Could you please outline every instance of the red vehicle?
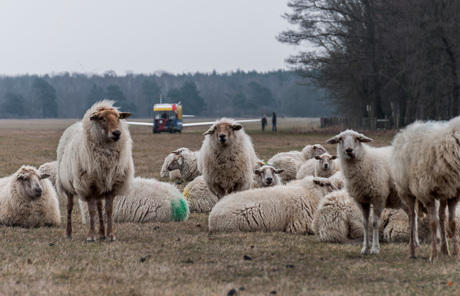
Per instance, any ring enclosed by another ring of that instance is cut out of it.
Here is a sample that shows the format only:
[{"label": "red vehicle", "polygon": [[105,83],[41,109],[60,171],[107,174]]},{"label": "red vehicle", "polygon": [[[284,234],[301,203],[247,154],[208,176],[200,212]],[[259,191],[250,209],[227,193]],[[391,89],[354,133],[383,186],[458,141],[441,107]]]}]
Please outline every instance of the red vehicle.
[{"label": "red vehicle", "polygon": [[153,133],[158,133],[165,132],[174,133],[178,132],[181,133],[183,125],[182,105],[179,103],[175,104],[155,104],[153,108],[154,113],[153,126]]}]

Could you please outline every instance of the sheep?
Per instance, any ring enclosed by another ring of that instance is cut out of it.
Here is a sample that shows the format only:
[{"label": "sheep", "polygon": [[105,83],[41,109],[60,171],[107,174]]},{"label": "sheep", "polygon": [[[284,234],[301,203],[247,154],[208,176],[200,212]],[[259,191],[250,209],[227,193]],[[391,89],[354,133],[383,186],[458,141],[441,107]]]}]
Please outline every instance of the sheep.
[{"label": "sheep", "polygon": [[196,212],[209,213],[214,206],[218,201],[218,197],[209,190],[203,177],[204,176],[199,176],[185,186],[183,193],[184,198],[188,201],[190,212]]},{"label": "sheep", "polygon": [[297,172],[296,178],[301,179],[307,176],[312,175],[318,177],[328,178],[334,174],[339,170],[340,165],[335,155],[332,156],[328,153],[324,153],[319,156],[315,156],[315,157],[307,161],[301,166]]},{"label": "sheep", "polygon": [[177,168],[177,170],[170,171],[169,172],[168,167],[175,155],[175,154],[170,153],[165,159],[161,168],[160,173],[160,177],[163,178],[169,178],[169,180],[173,180],[182,179],[182,177],[180,172]]},{"label": "sheep", "polygon": [[53,186],[55,186],[57,174],[57,161],[52,161],[41,165],[38,169],[40,172],[45,174],[49,175],[48,180],[50,180]]},{"label": "sheep", "polygon": [[254,170],[254,176],[252,188],[258,188],[274,186],[282,184],[281,179],[278,175],[285,171],[283,170],[285,169],[277,169],[270,165],[268,165],[262,162],[258,162],[259,167]]},{"label": "sheep", "polygon": [[248,190],[234,193],[226,196],[217,203],[212,210],[209,216],[209,229],[211,232],[218,231],[235,232],[233,231],[283,231],[293,233],[313,234],[312,227],[312,220],[318,204],[321,198],[330,191],[337,189],[343,186],[343,182],[339,182],[335,185],[325,178],[315,178],[311,176],[288,185],[282,185]]},{"label": "sheep", "polygon": [[364,240],[361,254],[369,254],[369,219],[371,204],[373,209],[373,219],[372,223],[373,235],[371,254],[378,254],[380,250],[379,239],[379,229],[381,214],[384,208],[405,208],[401,201],[396,190],[390,171],[390,159],[393,150],[391,146],[376,148],[366,145],[374,140],[352,130],[346,130],[326,141],[327,144],[337,144],[337,153],[340,163],[341,170],[344,176],[348,193],[357,203],[362,213],[362,218],[364,229]]},{"label": "sheep", "polygon": [[[180,191],[172,184],[161,182],[155,179],[148,179],[137,177],[133,180],[130,190],[126,194],[117,196],[114,201],[113,208],[113,221],[118,223],[133,222],[137,223],[156,222],[161,222],[184,221],[188,218],[189,212],[188,204],[184,199]],[[82,214],[82,223],[88,224],[88,204],[80,200],[79,203]]]},{"label": "sheep", "polygon": [[296,179],[297,172],[300,168],[304,162],[314,157],[328,152],[325,148],[319,144],[313,145],[307,145],[300,151],[281,152],[276,154],[267,162],[277,168],[283,169],[285,170],[280,176],[283,182],[287,182]]},{"label": "sheep", "polygon": [[198,163],[197,165],[199,155],[199,151],[194,152],[189,150],[188,148],[182,148],[171,152],[172,155],[174,155],[167,168],[169,172],[170,171],[179,170],[182,180],[188,182],[193,180],[196,176],[202,175],[198,169]]},{"label": "sheep", "polygon": [[[410,229],[409,252],[411,257],[415,257],[416,237],[416,228],[415,207],[416,201],[420,201],[427,210],[430,222],[431,232],[431,247],[429,260],[434,262],[437,258],[437,247],[436,232],[439,224],[441,240],[441,251],[443,255],[449,256],[448,245],[445,232],[446,206],[449,212],[448,224],[452,234],[453,254],[456,259],[459,255],[459,250],[456,232],[455,212],[457,203],[459,199],[460,185],[460,117],[456,117],[446,122],[416,122],[408,126],[396,135],[392,144],[394,148],[391,168],[400,197],[409,207],[409,223]],[[435,201],[439,199],[439,218],[437,215]]]},{"label": "sheep", "polygon": [[[125,194],[128,190],[134,176],[134,167],[132,155],[132,140],[126,123],[124,119],[129,117],[132,113],[124,112],[119,112],[117,108],[113,106],[113,101],[104,100],[96,103],[86,111],[82,120],[74,124],[65,130],[59,142],[57,150],[58,171],[56,185],[59,195],[67,199],[67,217],[66,234],[67,238],[71,238],[72,230],[71,216],[73,207],[73,196],[76,195],[82,200],[89,203],[90,225],[87,237],[87,242],[94,242],[94,224],[96,209],[99,215],[99,232],[102,239],[107,238],[111,241],[115,240],[112,222],[113,201],[115,196]],[[105,235],[104,222],[102,218],[102,199],[105,199],[105,208],[107,223],[107,236]]]},{"label": "sheep", "polygon": [[198,158],[199,168],[210,191],[220,199],[225,195],[235,192],[248,189],[252,186],[253,178],[253,171],[258,160],[250,138],[245,132],[242,125],[229,118],[223,118],[215,122],[204,134],[205,138],[202,144],[200,157]]},{"label": "sheep", "polygon": [[23,165],[12,175],[0,179],[0,224],[10,226],[32,227],[49,226],[59,226],[61,218],[59,207],[59,202],[55,190],[50,181],[46,179],[48,175],[39,171],[34,166]]}]

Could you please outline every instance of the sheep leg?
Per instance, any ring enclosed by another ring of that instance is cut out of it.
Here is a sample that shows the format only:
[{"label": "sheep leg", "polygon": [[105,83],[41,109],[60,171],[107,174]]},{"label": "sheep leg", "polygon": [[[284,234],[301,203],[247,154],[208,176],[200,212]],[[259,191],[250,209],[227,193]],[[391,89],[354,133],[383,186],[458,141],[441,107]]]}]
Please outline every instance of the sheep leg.
[{"label": "sheep leg", "polygon": [[99,229],[100,239],[106,239],[105,232],[105,227],[104,222],[103,211],[102,200],[98,200],[97,203],[97,208],[99,220]]},{"label": "sheep leg", "polygon": [[410,195],[405,199],[406,205],[407,206],[403,206],[403,210],[405,211],[408,216],[409,234],[409,249],[410,253],[409,257],[412,258],[416,258],[416,252],[415,248],[419,246],[418,235],[418,230],[416,214],[415,210],[416,200],[415,196],[411,195]]},{"label": "sheep leg", "polygon": [[110,241],[115,241],[116,239],[113,233],[112,212],[113,214],[113,201],[114,197],[112,196],[107,196],[105,199],[105,206],[107,222],[107,237],[109,240]]},{"label": "sheep leg", "polygon": [[90,221],[89,222],[90,226],[89,231],[87,237],[87,242],[94,242],[95,240],[94,236],[95,228],[95,219],[97,208],[97,201],[94,199],[92,199],[87,201],[88,207],[89,217]]},{"label": "sheep leg", "polygon": [[453,198],[455,199],[450,199],[448,200],[449,220],[449,226],[452,239],[453,256],[457,259],[458,259],[459,255],[459,251],[458,240],[456,230],[456,222],[455,218],[456,208],[458,200],[458,198]]},{"label": "sheep leg", "polygon": [[448,244],[447,240],[445,224],[446,220],[446,212],[447,200],[445,199],[441,199],[440,201],[439,214],[439,223],[441,238],[441,253],[444,255],[449,256]]},{"label": "sheep leg", "polygon": [[433,262],[437,260],[437,236],[436,234],[439,222],[439,219],[437,215],[436,210],[435,202],[434,201],[427,205],[428,214],[430,222],[431,244],[430,258],[430,262]]},{"label": "sheep leg", "polygon": [[364,229],[364,235],[363,246],[360,253],[364,255],[369,253],[369,225],[370,205],[368,204],[358,204],[362,213],[362,221]]},{"label": "sheep leg", "polygon": [[379,229],[381,222],[381,216],[382,208],[374,204],[373,211],[373,219],[372,223],[373,231],[373,237],[371,253],[376,255],[379,254],[380,249],[379,240]]},{"label": "sheep leg", "polygon": [[72,235],[72,229],[71,216],[74,204],[73,195],[68,194],[64,194],[67,195],[67,214],[66,233],[66,237],[70,239]]}]

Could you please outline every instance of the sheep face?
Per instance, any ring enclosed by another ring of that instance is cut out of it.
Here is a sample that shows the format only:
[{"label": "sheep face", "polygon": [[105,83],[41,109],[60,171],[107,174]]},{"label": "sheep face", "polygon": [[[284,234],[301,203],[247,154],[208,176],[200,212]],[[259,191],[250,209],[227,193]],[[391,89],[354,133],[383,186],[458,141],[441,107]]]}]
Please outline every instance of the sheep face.
[{"label": "sheep face", "polygon": [[49,174],[44,174],[40,172],[35,170],[31,170],[23,169],[17,176],[16,178],[20,185],[19,187],[23,194],[25,196],[32,199],[41,197],[43,192],[43,188],[41,180],[49,177]]},{"label": "sheep face", "polygon": [[327,144],[338,144],[337,149],[339,155],[345,159],[352,160],[359,157],[363,150],[361,143],[366,143],[371,142],[374,140],[352,130],[347,130],[326,141]]},{"label": "sheep face", "polygon": [[90,118],[91,121],[95,122],[96,125],[98,125],[102,137],[108,142],[115,142],[119,140],[121,136],[121,131],[119,125],[119,119],[124,119],[130,117],[132,113],[126,112],[119,112],[112,108],[105,108],[103,107],[98,109],[98,111],[93,113]]},{"label": "sheep face", "polygon": [[263,167],[254,170],[254,173],[259,176],[264,187],[274,186],[276,182],[274,182],[276,177],[275,174],[279,174],[285,171],[283,170],[285,169],[275,169],[274,167],[270,166],[261,166]]},{"label": "sheep face", "polygon": [[178,169],[182,169],[181,168],[184,162],[184,160],[182,155],[175,155],[174,157],[168,166],[168,170],[171,171]]},{"label": "sheep face", "polygon": [[325,153],[319,156],[315,156],[315,159],[319,161],[319,165],[323,170],[327,170],[332,169],[333,165],[333,159],[334,161],[337,157],[335,155],[333,156],[327,153]]},{"label": "sheep face", "polygon": [[318,185],[322,187],[326,187],[329,192],[330,192],[337,190],[341,190],[343,187],[344,189],[344,184],[343,180],[335,180],[331,181],[331,179],[327,178],[315,177],[313,180],[314,184]]},{"label": "sheep face", "polygon": [[227,146],[230,142],[233,134],[234,132],[239,130],[242,129],[242,125],[223,121],[224,122],[219,122],[213,125],[209,130],[202,134],[205,135],[214,135],[218,143],[223,146]]}]

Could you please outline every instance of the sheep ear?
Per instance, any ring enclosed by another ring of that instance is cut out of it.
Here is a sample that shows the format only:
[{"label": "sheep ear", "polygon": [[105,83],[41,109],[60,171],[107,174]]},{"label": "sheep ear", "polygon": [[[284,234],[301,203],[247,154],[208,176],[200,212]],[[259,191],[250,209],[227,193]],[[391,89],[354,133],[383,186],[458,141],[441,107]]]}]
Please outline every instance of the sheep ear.
[{"label": "sheep ear", "polygon": [[179,157],[177,160],[177,162],[180,164],[178,165],[182,165],[184,162],[182,157]]},{"label": "sheep ear", "polygon": [[322,182],[321,181],[317,179],[313,179],[313,182],[318,185],[323,186]]},{"label": "sheep ear", "polygon": [[202,134],[204,135],[213,134],[215,130],[214,129],[213,127],[207,130],[207,131]]},{"label": "sheep ear", "polygon": [[275,174],[279,174],[284,172],[286,170],[284,169],[276,169],[275,172]]},{"label": "sheep ear", "polygon": [[320,160],[322,158],[319,156],[315,156],[316,161],[317,160]]},{"label": "sheep ear", "polygon": [[255,169],[254,172],[256,175],[260,175],[261,173],[260,169]]},{"label": "sheep ear", "polygon": [[120,112],[119,115],[119,119],[125,119],[131,116],[133,114],[129,112]]},{"label": "sheep ear", "polygon": [[332,161],[333,160],[337,159],[337,157],[338,156],[334,155],[332,156],[331,157]]},{"label": "sheep ear", "polygon": [[337,136],[335,136],[331,138],[326,141],[326,144],[336,144],[339,142],[340,138]]},{"label": "sheep ear", "polygon": [[45,179],[49,178],[50,176],[50,175],[45,173],[41,173],[40,176],[42,180]]},{"label": "sheep ear", "polygon": [[169,152],[172,154],[178,155],[181,153],[177,150]]},{"label": "sheep ear", "polygon": [[244,127],[240,124],[234,124],[232,127],[233,130],[239,130],[243,128]]},{"label": "sheep ear", "polygon": [[25,178],[24,174],[18,174],[17,176],[17,180],[24,180]]},{"label": "sheep ear", "polygon": [[98,119],[99,113],[97,112],[93,112],[90,117],[90,120],[94,120]]},{"label": "sheep ear", "polygon": [[345,184],[343,180],[340,180],[336,183],[338,183],[337,186],[339,190],[345,187]]},{"label": "sheep ear", "polygon": [[366,143],[371,142],[374,140],[372,139],[367,137],[362,134],[359,134],[358,140],[361,142]]},{"label": "sheep ear", "polygon": [[257,161],[257,164],[261,166],[264,166],[266,164],[262,161]]}]

